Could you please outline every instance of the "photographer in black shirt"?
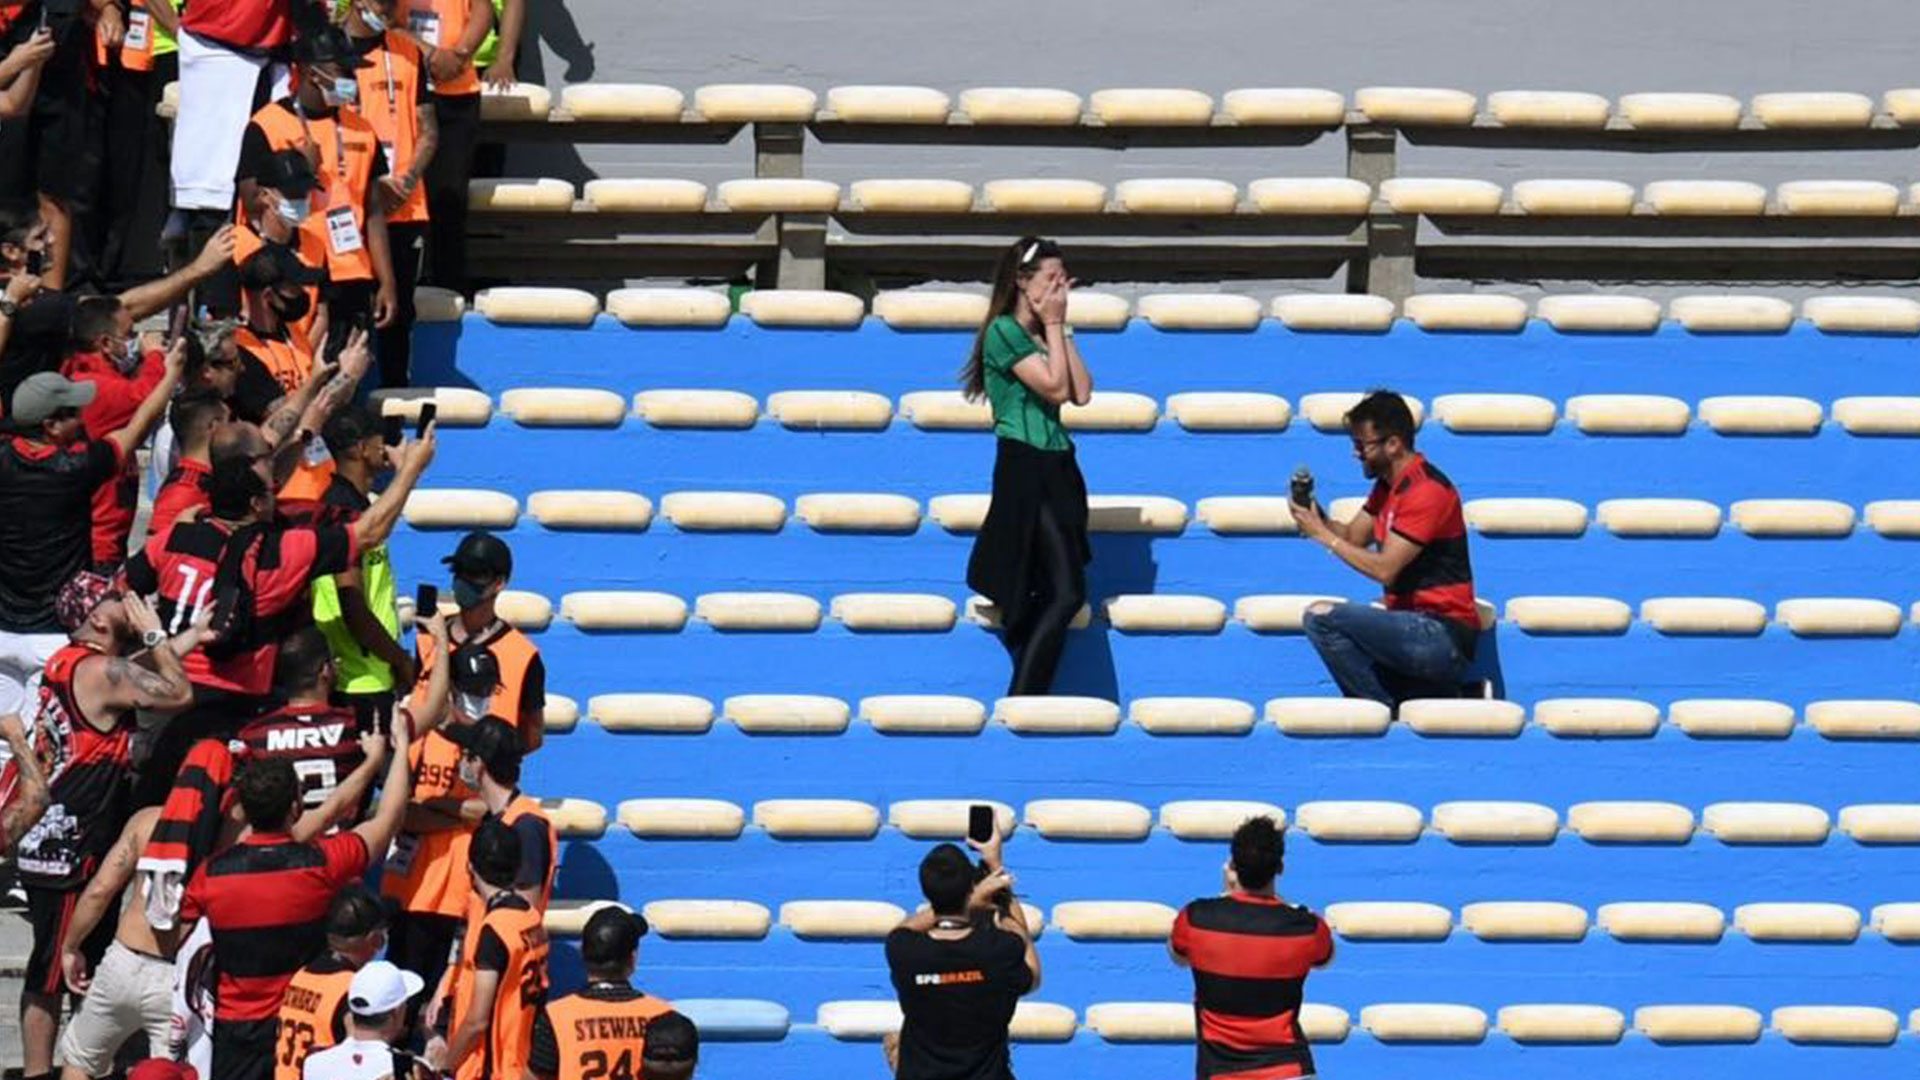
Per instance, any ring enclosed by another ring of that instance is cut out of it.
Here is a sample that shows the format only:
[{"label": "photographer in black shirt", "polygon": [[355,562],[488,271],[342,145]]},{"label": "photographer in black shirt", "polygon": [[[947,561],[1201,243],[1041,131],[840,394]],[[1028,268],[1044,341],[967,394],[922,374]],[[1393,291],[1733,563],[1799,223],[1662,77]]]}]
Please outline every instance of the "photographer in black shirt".
[{"label": "photographer in black shirt", "polygon": [[968,844],[983,856],[979,870],[959,847],[949,843],[936,846],[921,863],[919,877],[929,908],[908,918],[888,935],[886,950],[891,976],[905,1018],[897,1044],[896,1076],[901,1080],[1012,1080],[1007,1030],[1019,998],[1040,987],[1041,966],[1023,910],[1012,898],[1013,879],[1001,860],[1001,839],[996,829],[985,842],[969,838]]}]

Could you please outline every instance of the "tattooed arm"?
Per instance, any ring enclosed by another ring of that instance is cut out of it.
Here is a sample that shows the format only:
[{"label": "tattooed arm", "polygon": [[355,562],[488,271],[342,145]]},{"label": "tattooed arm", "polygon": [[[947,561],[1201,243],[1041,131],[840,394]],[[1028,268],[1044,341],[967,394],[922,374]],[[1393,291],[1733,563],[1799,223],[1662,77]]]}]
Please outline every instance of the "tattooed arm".
[{"label": "tattooed arm", "polygon": [[[213,636],[209,628],[213,605],[204,605],[189,628],[153,648],[129,657],[107,656],[94,658],[77,666],[74,677],[75,695],[85,714],[84,721],[104,730],[111,725],[110,712],[134,709],[177,714],[192,703],[192,688],[180,659]],[[131,592],[123,597],[129,623],[138,634],[160,629],[159,620],[145,600]]]},{"label": "tattooed arm", "polygon": [[29,743],[19,716],[10,714],[0,717],[0,735],[11,750],[18,776],[17,794],[0,814],[0,856],[10,854],[23,836],[38,823],[49,803],[48,780],[40,759]]}]

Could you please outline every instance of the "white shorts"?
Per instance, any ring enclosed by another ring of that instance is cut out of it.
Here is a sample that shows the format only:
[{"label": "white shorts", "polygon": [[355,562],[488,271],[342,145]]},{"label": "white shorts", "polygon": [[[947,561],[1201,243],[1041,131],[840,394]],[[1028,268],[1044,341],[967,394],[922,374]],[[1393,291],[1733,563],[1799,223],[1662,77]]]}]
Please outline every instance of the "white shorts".
[{"label": "white shorts", "polygon": [[36,688],[38,676],[49,658],[70,640],[66,635],[55,633],[16,633],[0,631],[0,715],[13,714],[21,716],[23,724],[30,727],[37,704],[30,696],[30,690]]},{"label": "white shorts", "polygon": [[61,1062],[94,1078],[112,1074],[115,1056],[122,1044],[138,1030],[146,1031],[152,1055],[165,1056],[171,1028],[174,963],[136,953],[116,941],[106,951],[81,1004],[61,1033],[58,1052]]}]

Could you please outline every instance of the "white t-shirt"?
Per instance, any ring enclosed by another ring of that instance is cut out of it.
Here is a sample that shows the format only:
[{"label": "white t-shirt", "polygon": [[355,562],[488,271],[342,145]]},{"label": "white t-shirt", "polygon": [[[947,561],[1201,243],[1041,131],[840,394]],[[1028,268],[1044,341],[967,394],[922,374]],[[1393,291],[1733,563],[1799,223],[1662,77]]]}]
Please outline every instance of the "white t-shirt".
[{"label": "white t-shirt", "polygon": [[380,1080],[394,1074],[394,1049],[385,1043],[377,1040],[350,1038],[334,1046],[311,1054],[304,1061],[303,1080]]}]

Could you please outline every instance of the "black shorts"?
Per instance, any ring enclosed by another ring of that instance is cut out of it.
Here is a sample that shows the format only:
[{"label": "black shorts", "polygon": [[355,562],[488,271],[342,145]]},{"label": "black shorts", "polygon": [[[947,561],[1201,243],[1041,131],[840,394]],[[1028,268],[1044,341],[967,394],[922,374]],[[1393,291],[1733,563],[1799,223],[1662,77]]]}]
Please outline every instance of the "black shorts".
[{"label": "black shorts", "polygon": [[[51,997],[58,996],[64,990],[64,976],[60,962],[61,945],[72,922],[74,911],[83,886],[66,889],[48,889],[26,884],[27,904],[33,939],[23,986],[23,992]],[[118,913],[111,913],[113,918],[103,917],[81,947],[90,971],[97,967],[114,937]]]},{"label": "black shorts", "polygon": [[[25,117],[0,124],[0,193],[10,205],[25,206],[37,193],[65,201],[89,198],[103,165],[104,94],[93,92],[86,54],[93,49],[93,31],[82,19],[55,19],[56,52],[44,68],[33,103]],[[38,25],[36,19],[21,19],[0,38],[0,54],[32,36]]]},{"label": "black shorts", "polygon": [[210,1080],[272,1080],[276,1060],[275,1049],[278,1022],[277,1018],[252,1021],[223,1020],[216,1017],[212,1026]]}]

